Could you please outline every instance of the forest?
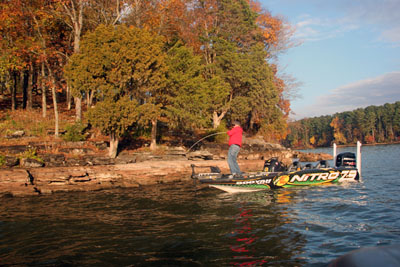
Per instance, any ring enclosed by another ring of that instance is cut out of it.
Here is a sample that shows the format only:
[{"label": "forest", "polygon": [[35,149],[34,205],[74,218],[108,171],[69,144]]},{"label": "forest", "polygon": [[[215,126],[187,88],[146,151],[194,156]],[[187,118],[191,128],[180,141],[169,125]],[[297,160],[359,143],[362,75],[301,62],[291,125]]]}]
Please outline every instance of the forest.
[{"label": "forest", "polygon": [[304,119],[288,123],[289,130],[284,142],[287,146],[296,148],[323,147],[331,146],[333,142],[339,145],[345,145],[354,144],[359,141],[365,144],[391,143],[400,141],[400,101],[391,104],[387,103],[381,106],[369,106],[365,108],[359,108],[352,111],[343,112],[330,115]]},{"label": "forest", "polygon": [[[239,120],[248,134],[263,136],[265,140],[278,141],[286,138],[292,86],[291,81],[279,73],[276,64],[277,56],[291,47],[290,37],[294,29],[281,18],[275,17],[256,0],[16,0],[2,0],[0,4],[1,53],[0,58],[0,131],[6,131],[6,120],[16,121],[18,116],[30,114],[32,119],[40,116],[52,122],[54,139],[70,129],[93,127],[110,139],[110,156],[115,158],[119,141],[127,136],[148,136],[152,150],[165,135],[172,135],[176,138],[212,131],[225,131],[232,120]],[[329,136],[324,141],[310,130],[308,139],[315,135],[314,143],[329,142]],[[293,144],[300,143],[300,131]],[[399,130],[392,128],[392,133],[395,137]],[[377,132],[374,138],[381,138],[382,132]],[[347,131],[340,129],[347,138]],[[391,133],[383,132],[385,137]],[[353,132],[354,139],[358,134]]]}]

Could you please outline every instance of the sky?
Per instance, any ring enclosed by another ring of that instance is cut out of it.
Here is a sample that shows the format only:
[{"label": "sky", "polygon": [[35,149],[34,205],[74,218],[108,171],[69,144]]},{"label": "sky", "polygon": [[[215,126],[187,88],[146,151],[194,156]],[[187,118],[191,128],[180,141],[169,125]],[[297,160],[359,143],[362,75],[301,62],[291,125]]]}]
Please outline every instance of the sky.
[{"label": "sky", "polygon": [[296,120],[308,117],[314,117],[362,108],[372,105],[378,106],[387,103],[393,103],[400,100],[400,0],[260,0],[262,6],[274,16],[280,16],[295,29],[292,40],[296,45],[278,56],[279,73],[293,77],[298,84],[297,89],[297,96],[291,102],[292,112],[290,119]]}]

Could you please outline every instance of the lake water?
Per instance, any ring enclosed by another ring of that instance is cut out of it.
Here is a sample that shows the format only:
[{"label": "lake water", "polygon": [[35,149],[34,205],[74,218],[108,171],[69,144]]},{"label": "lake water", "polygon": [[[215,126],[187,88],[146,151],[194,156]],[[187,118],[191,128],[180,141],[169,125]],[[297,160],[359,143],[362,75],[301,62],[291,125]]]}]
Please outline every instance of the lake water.
[{"label": "lake water", "polygon": [[[191,182],[177,185],[161,185],[144,187],[139,189],[121,189],[84,193],[65,193],[19,198],[2,198],[0,209],[0,265],[5,266],[242,266],[324,266],[332,260],[352,250],[365,247],[400,244],[400,145],[383,145],[379,146],[363,146],[362,151],[362,181],[339,185],[235,194],[228,194],[209,188],[195,191]],[[356,151],[352,148],[338,148],[338,152]],[[331,153],[331,148],[313,151]]]}]

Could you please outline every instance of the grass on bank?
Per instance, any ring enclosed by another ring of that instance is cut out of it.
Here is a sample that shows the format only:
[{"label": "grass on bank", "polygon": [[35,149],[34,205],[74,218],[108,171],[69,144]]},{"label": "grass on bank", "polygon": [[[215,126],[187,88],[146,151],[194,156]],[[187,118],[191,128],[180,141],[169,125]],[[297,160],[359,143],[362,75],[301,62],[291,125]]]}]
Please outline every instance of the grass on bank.
[{"label": "grass on bank", "polygon": [[[101,134],[99,130],[94,128],[88,129],[88,122],[75,123],[75,110],[62,109],[59,113],[59,130],[60,134],[58,138],[54,135],[55,124],[54,115],[51,109],[47,111],[47,116],[44,118],[41,111],[36,109],[30,110],[19,110],[13,111],[8,110],[0,112],[0,146],[27,145],[32,142],[60,142],[65,141],[69,142],[84,141],[108,141],[108,137]],[[222,124],[219,128],[190,135],[176,135],[168,130],[163,133],[162,140],[157,147],[157,151],[150,151],[155,154],[164,154],[168,146],[183,145],[189,146],[199,139],[217,132],[227,132],[227,128]],[[148,145],[150,142],[150,134],[146,132],[138,133],[127,133],[123,138],[120,143],[122,149],[134,150],[150,152]],[[219,143],[227,143],[227,135],[213,135],[203,141]],[[11,135],[18,131],[24,131],[23,138],[10,138]]]}]

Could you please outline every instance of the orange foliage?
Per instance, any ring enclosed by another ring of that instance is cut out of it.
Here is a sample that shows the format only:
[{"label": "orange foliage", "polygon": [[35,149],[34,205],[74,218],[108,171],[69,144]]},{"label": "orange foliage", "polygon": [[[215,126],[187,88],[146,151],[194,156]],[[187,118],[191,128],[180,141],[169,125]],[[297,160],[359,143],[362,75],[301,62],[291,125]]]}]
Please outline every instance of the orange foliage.
[{"label": "orange foliage", "polygon": [[217,16],[217,12],[218,8],[217,1],[213,0],[207,0],[198,3],[193,9],[190,16],[191,24],[188,24],[189,28],[185,34],[186,39],[184,40],[197,52],[199,52],[203,43],[200,39],[203,37],[208,38],[211,32],[216,25],[218,20]]},{"label": "orange foliage", "polygon": [[0,32],[1,30],[0,48],[8,58],[10,63],[9,68],[16,70],[21,70],[29,63],[28,56],[30,46],[34,41],[32,30],[26,26],[30,23],[29,11],[25,6],[24,1],[18,0],[12,1],[3,1],[0,5]]},{"label": "orange foliage", "polygon": [[335,117],[331,122],[330,125],[333,129],[334,130],[334,134],[333,134],[335,142],[339,143],[340,144],[345,144],[346,142],[346,140],[343,133],[343,122],[339,117]]},{"label": "orange foliage", "polygon": [[365,136],[364,140],[367,144],[371,144],[375,143],[375,139],[373,135],[369,135]]},{"label": "orange foliage", "polygon": [[143,1],[136,1],[131,4],[132,9],[136,11],[133,16],[133,21],[135,26],[144,28],[165,37],[167,41],[174,39],[174,37],[179,36],[183,37],[188,36],[192,33],[188,28],[191,23],[186,7],[187,0],[170,0],[148,1],[141,0]]},{"label": "orange foliage", "polygon": [[279,34],[282,29],[282,21],[277,18],[272,16],[269,11],[262,8],[260,2],[252,0],[248,0],[251,7],[253,11],[257,12],[259,15],[256,21],[261,31],[264,38],[264,42],[269,46],[277,46],[279,39]]}]

